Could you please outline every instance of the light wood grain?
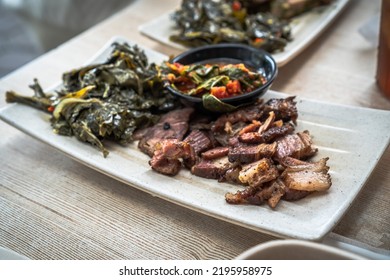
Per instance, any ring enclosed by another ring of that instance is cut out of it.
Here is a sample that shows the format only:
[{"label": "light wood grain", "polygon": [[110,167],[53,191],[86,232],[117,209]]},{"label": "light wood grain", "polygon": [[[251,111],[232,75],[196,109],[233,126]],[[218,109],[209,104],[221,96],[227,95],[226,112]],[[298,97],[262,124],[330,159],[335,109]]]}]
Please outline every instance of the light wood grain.
[{"label": "light wood grain", "polygon": [[[1,122],[0,127],[0,246],[7,247],[33,259],[231,259],[253,246],[276,238],[203,215],[149,195],[97,172]],[[379,1],[361,1],[352,1],[342,15],[311,45],[301,54],[281,69],[272,89],[294,95],[336,103],[384,109],[390,109],[390,101],[382,96],[375,85],[376,51],[357,32],[358,28],[379,10]],[[31,93],[28,86],[36,76],[44,87],[50,87],[59,81],[63,72],[82,65],[113,36],[123,36],[144,46],[169,55],[179,52],[141,35],[138,31],[138,26],[167,11],[171,11],[179,5],[179,1],[161,1],[143,0],[134,2],[125,9],[89,30],[0,80],[0,106],[5,105],[4,92],[10,89],[27,94]],[[354,242],[390,256],[390,213],[388,209],[390,198],[390,150],[388,149],[357,199],[333,232]]]}]

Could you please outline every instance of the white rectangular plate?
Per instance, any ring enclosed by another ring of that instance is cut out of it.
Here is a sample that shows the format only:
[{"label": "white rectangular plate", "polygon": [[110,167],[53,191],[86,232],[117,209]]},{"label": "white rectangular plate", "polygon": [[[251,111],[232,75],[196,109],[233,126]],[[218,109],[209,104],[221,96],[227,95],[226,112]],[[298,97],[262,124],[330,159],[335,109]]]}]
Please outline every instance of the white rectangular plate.
[{"label": "white rectangular plate", "polygon": [[[335,0],[333,4],[315,11],[307,13],[298,17],[291,23],[293,40],[288,44],[282,52],[272,54],[279,67],[284,65],[299,54],[316,38],[322,33],[325,29],[341,12],[349,1],[350,0]],[[139,26],[139,31],[143,34],[162,43],[180,50],[186,50],[186,47],[170,40],[169,37],[177,32],[174,22],[170,19],[171,13],[167,13],[151,21]]]},{"label": "white rectangular plate", "polygon": [[[184,170],[174,177],[165,176],[152,171],[148,163],[149,158],[137,149],[135,144],[125,147],[112,143],[105,143],[110,152],[108,158],[103,158],[102,154],[94,148],[73,138],[61,136],[54,134],[49,123],[49,115],[35,109],[18,104],[10,104],[0,110],[0,118],[11,125],[49,145],[54,147],[82,163],[107,175],[153,195],[194,210],[235,224],[278,236],[312,240],[322,239],[338,222],[362,188],[389,143],[390,129],[390,112],[386,111],[336,105],[304,99],[296,98],[299,112],[297,131],[309,130],[314,139],[314,145],[320,149],[316,159],[328,157],[333,186],[325,193],[314,194],[296,202],[281,201],[274,211],[266,205],[260,206],[227,204],[224,198],[225,192],[234,192],[239,188],[233,185],[197,177]],[[127,41],[121,38],[114,38],[88,63],[104,61],[110,52],[112,41]],[[144,48],[150,61],[160,62],[168,57]],[[263,98],[267,100],[272,97],[286,97],[287,95],[270,90]]]}]

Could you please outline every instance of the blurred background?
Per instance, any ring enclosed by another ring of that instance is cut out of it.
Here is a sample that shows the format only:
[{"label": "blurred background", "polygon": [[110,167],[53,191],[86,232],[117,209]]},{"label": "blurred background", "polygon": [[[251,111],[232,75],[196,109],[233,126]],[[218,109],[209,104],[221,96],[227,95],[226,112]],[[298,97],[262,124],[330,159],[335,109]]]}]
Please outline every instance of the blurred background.
[{"label": "blurred background", "polygon": [[59,45],[120,10],[132,2],[132,0],[84,0],[82,1],[72,0],[0,0],[0,78],[11,72],[26,63]]}]

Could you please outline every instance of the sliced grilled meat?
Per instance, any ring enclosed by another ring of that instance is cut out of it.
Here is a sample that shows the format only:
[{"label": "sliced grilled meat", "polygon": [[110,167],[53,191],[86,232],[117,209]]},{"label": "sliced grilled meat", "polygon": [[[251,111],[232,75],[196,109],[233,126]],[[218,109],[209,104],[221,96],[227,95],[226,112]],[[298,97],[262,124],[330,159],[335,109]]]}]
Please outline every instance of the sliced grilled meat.
[{"label": "sliced grilled meat", "polygon": [[275,208],[278,203],[284,194],[285,192],[285,188],[284,183],[277,179],[265,184],[260,190],[256,192],[254,196],[248,199],[249,203],[251,204],[255,204],[259,205],[267,201],[268,205],[272,208]]},{"label": "sliced grilled meat", "polygon": [[[258,120],[263,116],[264,112],[264,105],[261,100],[257,100],[259,101],[254,104],[237,110],[231,113],[224,114],[217,119],[212,126],[211,130],[214,132],[222,132],[225,128],[226,123],[234,124],[240,122],[247,123],[253,120]],[[268,111],[267,114],[268,117]]]},{"label": "sliced grilled meat", "polygon": [[279,202],[284,196],[286,192],[286,188],[283,182],[278,178],[272,182],[267,189],[268,189],[268,194],[270,191],[270,195],[268,199],[267,200],[268,205],[272,208],[275,208]]},{"label": "sliced grilled meat", "polygon": [[[248,201],[251,201],[251,197],[253,197],[259,189],[258,187],[247,186],[244,190],[239,190],[235,193],[234,194],[229,192],[225,194],[225,199],[228,203],[233,204],[246,204],[250,202]],[[253,203],[255,201],[253,200],[252,200]]]},{"label": "sliced grilled meat", "polygon": [[292,133],[294,130],[294,126],[289,123],[280,127],[274,126],[276,127],[272,127],[265,131],[261,134],[258,132],[249,132],[239,135],[238,140],[241,142],[245,143],[250,144],[269,143],[276,139],[288,134]]},{"label": "sliced grilled meat", "polygon": [[257,144],[264,143],[263,137],[262,136],[259,132],[255,131],[256,132],[247,132],[238,136],[237,138],[240,142],[248,144]]},{"label": "sliced grilled meat", "polygon": [[235,194],[229,193],[225,194],[225,199],[228,203],[235,204],[246,204],[261,205],[266,201],[271,208],[275,208],[278,203],[281,199],[285,193],[285,187],[282,181],[278,179],[273,180],[261,187],[255,187],[249,186],[242,190],[237,191]]},{"label": "sliced grilled meat", "polygon": [[274,155],[277,145],[275,141],[274,143],[270,144],[264,144],[243,146],[238,146],[230,148],[228,155],[229,161],[233,162],[237,162],[243,164],[250,163],[259,160],[263,158],[270,158]]},{"label": "sliced grilled meat", "polygon": [[206,160],[211,160],[223,157],[228,155],[229,151],[229,147],[216,147],[212,149],[206,151],[201,154],[202,158]]},{"label": "sliced grilled meat", "polygon": [[296,104],[295,100],[294,102],[295,96],[291,96],[293,97],[288,97],[284,99],[283,98],[279,99],[275,98],[270,100],[266,102],[264,109],[264,114],[265,112],[268,116],[268,113],[272,111],[275,113],[275,119],[278,120],[282,120],[285,122],[293,121],[291,122],[296,123],[296,121],[298,117],[298,113],[296,105]]},{"label": "sliced grilled meat", "polygon": [[317,149],[313,146],[311,137],[308,131],[299,132],[293,135],[298,114],[294,97],[283,99],[272,99],[265,103],[260,101],[230,113],[222,115],[214,121],[210,120],[213,116],[198,114],[190,121],[194,110],[190,108],[176,110],[164,115],[154,127],[138,131],[135,135],[139,141],[140,149],[152,157],[149,162],[153,170],[168,175],[176,175],[184,165],[193,174],[204,178],[215,179],[221,182],[232,182],[246,187],[234,193],[226,193],[225,198],[228,203],[237,204],[253,204],[258,205],[266,203],[272,208],[276,207],[281,199],[291,201],[300,199],[313,192],[327,190],[331,185],[331,179],[328,173],[327,158],[322,159],[317,162],[309,162],[305,161],[316,153]]},{"label": "sliced grilled meat", "polygon": [[269,143],[273,141],[278,138],[279,138],[288,134],[291,134],[294,130],[294,126],[290,123],[288,123],[281,126],[280,127],[276,126],[270,128],[266,131],[261,134],[262,139],[264,143]]},{"label": "sliced grilled meat", "polygon": [[181,159],[184,161],[186,166],[190,167],[195,164],[196,159],[194,150],[190,144],[186,142],[175,139],[164,139],[156,144],[153,157],[149,162],[153,170],[166,175],[176,175],[180,171],[181,165]]},{"label": "sliced grilled meat", "polygon": [[304,198],[308,195],[314,192],[310,191],[298,190],[291,189],[287,187],[285,187],[285,193],[282,198],[283,200],[290,201],[294,201],[299,200]]},{"label": "sliced grilled meat", "polygon": [[153,156],[149,163],[152,169],[155,171],[165,175],[173,176],[177,174],[178,174],[181,169],[182,163],[177,159],[169,159],[160,154],[156,154],[158,155]]},{"label": "sliced grilled meat", "polygon": [[275,155],[275,158],[279,161],[286,157],[291,157],[301,159],[307,158],[313,156],[317,151],[317,149],[312,147],[312,142],[311,137],[308,131],[303,131],[296,134],[289,134],[277,140],[277,147]]},{"label": "sliced grilled meat", "polygon": [[154,155],[157,154],[161,154],[166,158],[171,159],[190,158],[194,158],[194,152],[193,148],[189,143],[184,141],[180,141],[176,139],[165,139],[157,143],[155,147],[155,151]]},{"label": "sliced grilled meat", "polygon": [[190,144],[193,148],[196,154],[198,155],[202,152],[207,150],[213,148],[213,144],[208,135],[208,134],[200,130],[192,130],[188,136],[182,141],[184,141]]},{"label": "sliced grilled meat", "polygon": [[253,187],[257,187],[266,182],[271,181],[275,179],[279,176],[279,172],[272,160],[268,158],[264,158],[260,160],[246,165],[243,165],[239,175],[239,179],[243,184],[247,184]]},{"label": "sliced grilled meat", "polygon": [[240,165],[236,165],[238,166],[234,166],[226,171],[224,175],[218,180],[221,182],[228,182],[236,184],[242,184],[240,180],[239,179],[240,171],[242,170],[242,166]]},{"label": "sliced grilled meat", "polygon": [[233,164],[229,162],[227,156],[213,160],[205,160],[203,159],[192,167],[191,169],[191,173],[197,176],[210,179],[216,179],[218,180],[223,177],[227,170],[231,169],[233,166]]},{"label": "sliced grilled meat", "polygon": [[[284,183],[289,189],[301,191],[324,191],[330,188],[331,184],[331,179],[328,173],[329,168],[326,164],[328,158],[323,158],[317,162],[311,163],[310,162],[296,161],[292,164],[290,163],[282,173],[281,178]],[[286,161],[283,162],[286,164]]]},{"label": "sliced grilled meat", "polygon": [[155,149],[155,145],[164,139],[173,139],[182,140],[185,134],[187,133],[189,125],[188,126],[189,119],[194,110],[193,108],[185,108],[172,111],[162,116],[157,124],[147,130],[146,133],[141,134],[142,136],[138,144],[139,149],[143,152],[147,154],[152,157]]},{"label": "sliced grilled meat", "polygon": [[301,171],[306,169],[309,168],[314,171],[318,172],[327,173],[329,169],[327,165],[328,158],[323,158],[316,162],[305,161],[290,157],[284,157],[279,163],[284,167],[286,171],[290,172],[295,171]]}]

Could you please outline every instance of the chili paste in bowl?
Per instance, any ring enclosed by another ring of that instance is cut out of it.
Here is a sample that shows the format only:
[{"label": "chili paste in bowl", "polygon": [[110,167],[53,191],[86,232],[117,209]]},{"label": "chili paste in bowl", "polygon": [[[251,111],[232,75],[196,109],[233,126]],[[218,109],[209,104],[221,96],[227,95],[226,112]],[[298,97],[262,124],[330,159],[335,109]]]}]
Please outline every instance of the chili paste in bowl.
[{"label": "chili paste in bowl", "polygon": [[226,112],[234,109],[238,106],[249,103],[263,95],[269,88],[277,75],[277,66],[271,55],[263,50],[240,44],[220,44],[196,48],[181,54],[169,61],[165,63],[164,72],[164,79],[167,87],[171,93],[187,101],[201,106],[207,110],[217,112]]}]

